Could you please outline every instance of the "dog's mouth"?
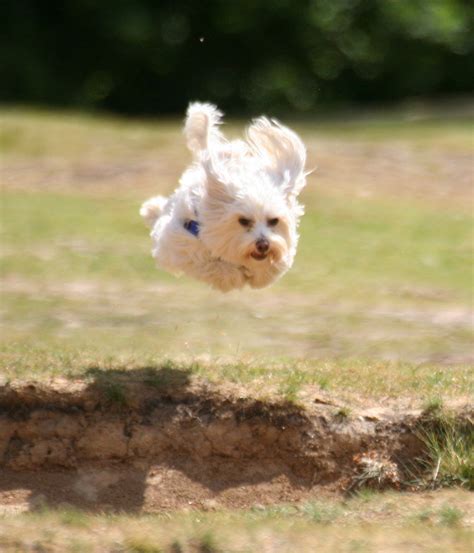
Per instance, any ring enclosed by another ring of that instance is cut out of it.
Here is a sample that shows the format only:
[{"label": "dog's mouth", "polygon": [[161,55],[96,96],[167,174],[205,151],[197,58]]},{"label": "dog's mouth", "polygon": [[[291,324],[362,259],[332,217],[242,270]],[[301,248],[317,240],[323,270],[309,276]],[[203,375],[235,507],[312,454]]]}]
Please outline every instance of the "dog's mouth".
[{"label": "dog's mouth", "polygon": [[267,258],[269,254],[267,251],[267,253],[263,253],[255,252],[255,251],[250,254],[253,259],[258,260],[263,260]]}]

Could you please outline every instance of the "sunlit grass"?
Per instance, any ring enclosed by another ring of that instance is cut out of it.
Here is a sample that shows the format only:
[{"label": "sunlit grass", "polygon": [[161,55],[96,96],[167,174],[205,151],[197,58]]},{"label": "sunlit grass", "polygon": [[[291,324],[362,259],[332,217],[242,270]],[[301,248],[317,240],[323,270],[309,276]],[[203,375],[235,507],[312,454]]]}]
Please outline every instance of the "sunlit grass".
[{"label": "sunlit grass", "polygon": [[[406,283],[433,288],[456,299],[468,298],[472,290],[470,263],[472,244],[473,219],[469,215],[448,213],[403,204],[395,205],[352,199],[348,201],[320,196],[316,206],[309,206],[301,227],[301,242],[294,269],[280,282],[283,287],[298,291],[326,290],[329,295],[335,291],[355,297],[373,294],[374,289],[399,289]],[[133,279],[146,281],[163,279],[163,275],[157,273],[149,254],[150,245],[146,230],[138,216],[139,199],[100,198],[42,192],[5,192],[2,196],[3,244],[6,249],[3,261],[3,275],[40,277]]]},{"label": "sunlit grass", "polygon": [[113,387],[129,380],[142,381],[148,385],[154,385],[155,378],[163,367],[174,372],[216,384],[228,383],[236,385],[240,391],[268,401],[288,401],[303,405],[314,400],[315,394],[322,393],[335,400],[334,416],[350,417],[351,409],[344,402],[362,404],[367,399],[376,403],[382,397],[393,402],[403,398],[421,409],[426,407],[426,397],[439,397],[448,403],[455,399],[467,401],[470,394],[474,393],[474,370],[468,365],[453,367],[448,371],[443,371],[430,364],[416,365],[408,363],[380,362],[359,359],[331,360],[300,360],[270,357],[221,358],[217,356],[204,358],[187,354],[175,355],[170,359],[154,346],[151,339],[111,340],[105,335],[92,336],[85,334],[82,339],[54,339],[41,335],[29,342],[25,340],[4,346],[0,352],[3,381],[32,378],[39,380],[57,377],[99,380],[110,385],[108,391],[123,402],[123,390]]},{"label": "sunlit grass", "polygon": [[[0,146],[3,152],[13,155],[23,155],[39,157],[52,153],[71,158],[99,154],[106,157],[113,157],[119,152],[123,155],[135,155],[137,151],[153,152],[163,148],[172,149],[182,140],[179,125],[175,119],[128,119],[91,113],[85,114],[58,110],[54,112],[11,107],[1,109],[2,127],[0,131]],[[409,141],[422,147],[439,146],[458,149],[472,146],[472,126],[474,118],[471,107],[467,104],[464,113],[451,115],[449,111],[405,109],[394,110],[384,109],[377,112],[361,114],[356,111],[348,112],[343,115],[333,114],[310,121],[295,121],[291,124],[307,139],[324,136],[339,139],[358,141],[387,142],[399,140]],[[247,122],[231,120],[226,123],[226,132],[236,135]]]},{"label": "sunlit grass", "polygon": [[297,505],[261,506],[245,511],[194,511],[135,516],[94,514],[86,514],[66,506],[57,510],[43,509],[34,513],[0,517],[0,543],[6,552],[17,551],[34,541],[36,548],[47,547],[48,551],[69,553],[77,551],[113,551],[153,552],[200,551],[210,553],[272,550],[279,553],[312,553],[316,549],[323,552],[388,551],[414,550],[419,551],[464,553],[468,551],[473,537],[468,520],[470,498],[467,492],[451,491],[439,493],[414,496],[389,493],[356,496],[348,500],[317,499]]},{"label": "sunlit grass", "polygon": [[[324,181],[327,168],[322,159],[322,175],[314,174],[302,198],[306,206],[297,258],[291,271],[270,289],[219,294],[188,278],[179,279],[155,268],[150,252],[148,232],[138,216],[139,203],[151,193],[170,191],[187,162],[179,121],[133,120],[58,112],[37,112],[18,109],[2,111],[2,142],[4,159],[23,180],[20,187],[12,176],[1,194],[1,257],[3,338],[7,353],[2,370],[9,378],[81,373],[80,363],[47,362],[40,349],[68,360],[76,349],[98,364],[108,356],[116,366],[122,361],[133,364],[171,359],[191,364],[209,359],[218,369],[202,369],[204,374],[237,383],[270,379],[280,396],[296,402],[304,386],[316,385],[323,389],[343,389],[346,382],[367,393],[407,393],[423,372],[421,389],[428,399],[467,393],[466,376],[472,356],[472,214],[447,198],[444,204],[430,202],[429,187],[425,191],[426,202],[393,193],[362,197],[349,185],[333,195],[331,179]],[[403,140],[414,156],[443,146],[445,139],[466,153],[470,147],[466,120],[435,117],[409,121],[399,113],[370,118],[295,124],[309,145],[310,160],[320,141],[339,141],[349,153],[358,139],[389,146],[392,152]],[[371,169],[373,149],[358,151]],[[336,147],[331,163],[345,166]],[[151,165],[153,169],[142,183],[140,170]],[[233,122],[225,128],[233,135],[241,125]],[[62,171],[68,172],[67,186],[60,186]],[[354,363],[354,379],[344,368]],[[416,178],[416,173],[405,173],[403,179]],[[370,177],[358,174],[359,183]],[[295,370],[289,370],[293,358]]]},{"label": "sunlit grass", "polygon": [[0,147],[3,153],[10,156],[30,157],[36,159],[49,155],[60,156],[71,160],[78,159],[86,160],[92,157],[114,158],[118,155],[130,158],[139,153],[153,152],[164,147],[173,148],[180,139],[180,130],[175,120],[147,120],[135,121],[109,116],[93,114],[79,114],[71,112],[31,110],[19,108],[2,109],[1,113],[2,123],[0,133]]},{"label": "sunlit grass", "polygon": [[[36,337],[47,342],[61,336],[68,343],[89,343],[93,335],[99,336],[103,348],[121,347],[122,343],[134,344],[138,353],[149,350],[171,356],[184,353],[189,357],[205,355],[326,358],[393,359],[435,363],[446,358],[463,361],[471,348],[472,333],[468,312],[471,293],[470,249],[471,219],[467,214],[443,213],[432,208],[361,200],[344,201],[321,196],[317,205],[309,206],[301,227],[301,242],[295,265],[274,287],[261,291],[242,291],[223,296],[187,278],[178,279],[156,268],[150,254],[149,234],[137,215],[139,200],[69,193],[5,191],[2,197],[2,275],[5,279],[2,301],[5,340],[30,343]],[[284,393],[291,397],[290,387]]]}]

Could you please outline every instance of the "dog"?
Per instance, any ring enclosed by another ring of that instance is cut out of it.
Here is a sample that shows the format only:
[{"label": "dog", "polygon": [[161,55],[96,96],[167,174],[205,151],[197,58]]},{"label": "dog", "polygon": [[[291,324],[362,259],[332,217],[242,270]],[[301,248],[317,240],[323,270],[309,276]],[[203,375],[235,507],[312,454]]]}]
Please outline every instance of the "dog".
[{"label": "dog", "polygon": [[186,274],[202,281],[223,292],[245,287],[262,288],[269,285],[291,268],[296,252],[298,240],[298,222],[304,211],[297,198],[306,183],[306,149],[298,135],[275,120],[260,117],[252,122],[246,131],[246,140],[226,140],[220,130],[222,114],[216,106],[206,103],[192,103],[188,107],[184,130],[187,145],[193,156],[193,162],[182,175],[179,186],[169,198],[158,196],[149,199],[141,206],[140,214],[152,229],[151,236],[153,243],[152,255],[160,267],[174,274]]}]

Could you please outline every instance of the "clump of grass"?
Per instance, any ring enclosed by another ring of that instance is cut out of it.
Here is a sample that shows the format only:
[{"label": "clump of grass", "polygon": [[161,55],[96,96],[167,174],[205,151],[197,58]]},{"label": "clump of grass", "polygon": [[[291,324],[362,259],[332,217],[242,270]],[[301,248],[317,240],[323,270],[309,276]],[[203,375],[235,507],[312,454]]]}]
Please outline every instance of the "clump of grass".
[{"label": "clump of grass", "polygon": [[380,491],[375,489],[366,487],[363,487],[359,489],[354,493],[354,498],[358,500],[363,503],[368,503],[374,500],[380,493]]},{"label": "clump of grass", "polygon": [[72,507],[65,507],[60,513],[60,522],[68,526],[86,528],[90,522],[87,516],[84,512],[79,510]]},{"label": "clump of grass", "polygon": [[267,506],[257,505],[252,508],[250,512],[252,516],[252,519],[260,520],[265,519],[279,519],[283,517],[290,517],[294,516],[298,513],[298,509],[295,505],[282,504],[280,505],[273,505]]},{"label": "clump of grass", "polygon": [[423,509],[411,515],[410,519],[415,522],[423,522],[421,523],[429,522],[433,514],[433,513],[432,509]]},{"label": "clump of grass", "polygon": [[198,541],[196,549],[198,553],[218,553],[219,550],[216,544],[214,536],[210,532],[206,532]]},{"label": "clump of grass", "polygon": [[310,502],[303,505],[300,509],[303,515],[310,520],[322,524],[328,524],[333,522],[341,516],[342,511],[340,507],[334,504],[330,504],[318,502]]},{"label": "clump of grass", "polygon": [[443,401],[441,398],[437,397],[432,397],[434,398],[429,398],[423,405],[423,413],[426,415],[432,415],[441,413],[443,408]]},{"label": "clump of grass", "polygon": [[126,405],[126,396],[124,387],[121,383],[115,382],[108,382],[102,384],[102,388],[105,395],[108,401],[115,404],[122,406]]},{"label": "clump of grass", "polygon": [[460,421],[448,416],[439,416],[428,429],[421,430],[418,434],[425,446],[427,453],[421,464],[425,474],[425,485],[430,487],[461,486],[474,491],[474,427],[470,420]]},{"label": "clump of grass", "polygon": [[319,386],[321,390],[327,390],[330,386],[330,380],[328,376],[322,375],[318,377],[317,376],[316,382]]},{"label": "clump of grass", "polygon": [[441,524],[451,527],[454,527],[460,525],[464,516],[463,511],[456,507],[445,505],[439,510],[439,517]]},{"label": "clump of grass", "polygon": [[301,386],[300,382],[294,379],[290,379],[290,380],[280,387],[279,394],[286,402],[296,404],[298,401],[298,394],[300,390]]},{"label": "clump of grass", "polygon": [[350,408],[346,406],[342,406],[344,407],[339,408],[335,414],[335,418],[342,420],[347,419],[350,417],[351,413],[352,412]]}]

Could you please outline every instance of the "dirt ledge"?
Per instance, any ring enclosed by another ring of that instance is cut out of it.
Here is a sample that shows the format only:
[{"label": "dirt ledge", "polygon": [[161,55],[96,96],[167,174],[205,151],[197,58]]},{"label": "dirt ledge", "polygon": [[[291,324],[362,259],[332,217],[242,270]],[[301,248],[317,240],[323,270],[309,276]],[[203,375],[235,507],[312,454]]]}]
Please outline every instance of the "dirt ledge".
[{"label": "dirt ledge", "polygon": [[[73,475],[75,479],[102,471],[116,474],[104,488],[123,485],[124,477],[131,483],[138,472],[145,480],[165,469],[184,475],[188,482],[198,482],[213,499],[228,488],[255,489],[263,484],[276,485],[278,499],[285,500],[306,495],[316,489],[344,490],[351,486],[361,469],[360,459],[369,458],[382,463],[386,469],[386,485],[398,486],[403,480],[405,467],[424,452],[417,432],[427,419],[426,414],[416,411],[401,413],[383,409],[372,409],[344,413],[328,401],[315,400],[311,406],[303,407],[290,403],[261,401],[179,375],[158,380],[98,379],[91,381],[70,381],[58,379],[45,384],[30,382],[13,382],[0,386],[0,468],[0,493],[11,481],[35,474],[56,474],[55,482]],[[158,478],[162,494],[179,494],[176,489],[167,491],[162,477]],[[248,501],[241,495],[242,505],[254,504],[255,494],[250,493]],[[98,498],[95,492],[88,499]]]}]

